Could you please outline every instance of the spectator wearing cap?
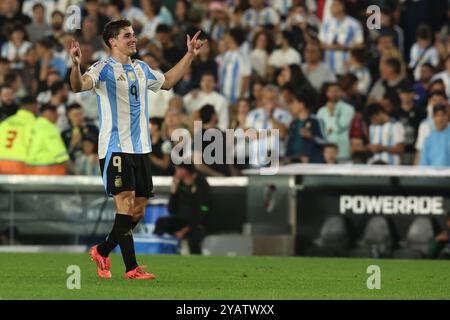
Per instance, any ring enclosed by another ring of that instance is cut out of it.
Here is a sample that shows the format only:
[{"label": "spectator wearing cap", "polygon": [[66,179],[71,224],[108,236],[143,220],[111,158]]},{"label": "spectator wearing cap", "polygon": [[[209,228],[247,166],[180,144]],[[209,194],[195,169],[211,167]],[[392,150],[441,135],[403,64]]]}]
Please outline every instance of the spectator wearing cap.
[{"label": "spectator wearing cap", "polygon": [[433,107],[433,114],[434,128],[424,142],[423,148],[420,155],[420,166],[441,166],[450,167],[450,126],[448,126],[449,119],[447,106],[443,104],[438,104]]},{"label": "spectator wearing cap", "polygon": [[360,23],[355,19],[347,15],[345,9],[345,4],[344,0],[333,0],[331,7],[331,16],[323,21],[318,37],[321,42],[322,47],[325,51],[325,60],[331,69],[335,74],[340,75],[345,72],[345,64],[348,60],[348,50],[355,47],[360,47],[363,45],[364,39],[362,28]]},{"label": "spectator wearing cap", "polygon": [[447,97],[444,91],[434,91],[430,96],[428,100],[427,109],[427,116],[420,124],[417,137],[415,146],[416,152],[416,156],[414,162],[415,165],[418,165],[420,161],[420,153],[423,148],[423,145],[425,140],[434,128],[433,113],[433,109],[435,105],[441,104],[445,104],[447,101]]},{"label": "spectator wearing cap", "polygon": [[201,243],[207,232],[206,226],[208,217],[211,212],[212,199],[210,186],[204,176],[197,172],[194,165],[190,164],[180,164],[175,167],[175,173],[173,177],[170,193],[168,208],[170,215],[169,217],[161,217],[156,221],[154,233],[161,236],[165,233],[171,234],[181,240],[186,239],[188,242],[191,254],[201,254]]},{"label": "spectator wearing cap", "polygon": [[25,174],[25,163],[30,143],[32,130],[35,120],[35,114],[37,111],[37,105],[34,99],[27,97],[22,99],[20,108],[15,115],[11,116],[0,123],[0,135],[1,139],[0,144],[0,174]]},{"label": "spectator wearing cap", "polygon": [[294,119],[292,121],[288,131],[288,137],[286,147],[286,155],[288,163],[296,162],[307,163],[324,163],[323,152],[323,147],[326,142],[325,138],[325,134],[322,122],[314,115],[310,113],[311,106],[309,97],[304,92],[294,92],[291,100],[289,104],[291,113]]},{"label": "spectator wearing cap", "polygon": [[47,175],[65,175],[67,172],[67,161],[70,159],[56,123],[58,116],[56,108],[48,103],[41,108],[41,116],[37,118],[33,126],[32,130],[30,146],[26,162],[26,174]]},{"label": "spectator wearing cap", "polygon": [[394,107],[393,116],[404,126],[404,136],[405,152],[402,158],[402,164],[407,165],[412,165],[414,161],[416,140],[420,124],[427,116],[425,110],[417,106],[414,99],[415,95],[414,89],[409,83],[399,88],[399,94],[401,102],[400,106]]},{"label": "spectator wearing cap", "polygon": [[239,98],[245,98],[248,93],[251,70],[251,66],[248,62],[245,56],[241,53],[239,49],[244,40],[244,35],[243,31],[237,28],[232,28],[225,36],[225,40],[228,50],[225,52],[219,68],[220,91],[228,100],[230,104],[235,104]]},{"label": "spectator wearing cap", "polygon": [[157,176],[172,176],[174,171],[173,166],[171,162],[171,156],[172,146],[170,141],[163,138],[162,133],[162,127],[164,119],[162,118],[153,117],[149,119],[149,123],[150,135],[151,139],[152,151],[150,155],[150,159],[152,167],[152,175]]},{"label": "spectator wearing cap", "polygon": [[5,84],[0,87],[0,121],[2,121],[8,117],[15,114],[17,111],[19,107],[16,102],[16,96],[14,91],[11,85]]},{"label": "spectator wearing cap", "polygon": [[327,101],[325,105],[318,110],[317,117],[323,121],[325,128],[327,142],[337,144],[339,150],[338,159],[340,161],[348,161],[350,158],[350,126],[355,113],[354,107],[346,103],[342,99],[342,91],[337,83],[329,83],[324,90]]},{"label": "spectator wearing cap", "polygon": [[75,161],[77,154],[82,152],[83,146],[82,140],[86,137],[97,137],[99,132],[96,126],[86,122],[83,109],[81,105],[77,103],[71,103],[67,108],[66,112],[69,125],[69,128],[65,130],[61,133],[64,143],[72,161]]},{"label": "spectator wearing cap", "polygon": [[[31,11],[32,19],[32,23],[26,26],[26,31],[30,42],[34,43],[40,40],[50,32],[51,30],[50,26],[46,22],[46,13],[54,11],[48,11],[43,3],[38,2],[33,4]],[[46,3],[47,4],[51,3],[48,0]]]},{"label": "spectator wearing cap", "polygon": [[219,41],[228,30],[230,24],[226,6],[224,2],[218,1],[211,1],[208,8],[211,16],[211,20],[205,21],[203,29],[207,32],[214,41]]},{"label": "spectator wearing cap", "polygon": [[209,104],[213,105],[215,110],[218,117],[218,128],[224,131],[229,127],[229,117],[228,102],[226,98],[221,94],[215,91],[216,81],[214,75],[211,73],[204,73],[201,78],[200,85],[200,90],[195,89],[188,94],[183,97],[183,101],[186,108],[188,114],[192,115],[203,107],[204,105]]},{"label": "spectator wearing cap", "polygon": [[428,63],[435,67],[439,64],[439,55],[437,49],[433,45],[433,39],[431,27],[427,25],[419,25],[416,31],[416,41],[411,48],[410,53],[410,57],[409,68],[412,74],[415,81],[418,81],[420,78],[421,68],[424,63]]},{"label": "spectator wearing cap", "polygon": [[313,42],[309,42],[306,46],[304,52],[305,63],[301,65],[303,73],[308,80],[317,92],[320,92],[324,83],[330,82],[334,82],[337,80],[336,77],[327,64],[323,63],[321,57],[322,53],[319,44]]},{"label": "spectator wearing cap", "polygon": [[404,152],[405,147],[404,132],[404,128],[402,124],[389,116],[389,115],[381,105],[377,104],[372,104],[367,106],[367,118],[370,122],[369,133],[369,139],[370,143],[367,147],[368,152],[372,153],[372,157],[369,161],[369,163],[380,163],[380,161],[389,165],[401,165],[401,156]]}]

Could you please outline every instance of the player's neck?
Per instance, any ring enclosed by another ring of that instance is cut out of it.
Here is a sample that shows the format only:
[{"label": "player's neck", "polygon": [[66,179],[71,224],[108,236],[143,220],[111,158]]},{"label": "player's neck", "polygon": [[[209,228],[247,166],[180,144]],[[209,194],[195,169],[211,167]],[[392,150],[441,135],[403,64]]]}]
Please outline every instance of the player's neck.
[{"label": "player's neck", "polygon": [[111,57],[119,63],[122,64],[131,64],[131,57],[124,54],[120,52],[113,52],[111,55]]}]

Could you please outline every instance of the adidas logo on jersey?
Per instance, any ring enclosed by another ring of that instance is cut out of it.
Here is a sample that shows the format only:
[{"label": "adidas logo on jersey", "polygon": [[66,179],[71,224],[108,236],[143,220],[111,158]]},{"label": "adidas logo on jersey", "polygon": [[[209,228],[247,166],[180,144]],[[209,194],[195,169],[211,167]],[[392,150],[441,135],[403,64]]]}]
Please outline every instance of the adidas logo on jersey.
[{"label": "adidas logo on jersey", "polygon": [[122,73],[117,79],[117,81],[126,81],[126,79]]}]

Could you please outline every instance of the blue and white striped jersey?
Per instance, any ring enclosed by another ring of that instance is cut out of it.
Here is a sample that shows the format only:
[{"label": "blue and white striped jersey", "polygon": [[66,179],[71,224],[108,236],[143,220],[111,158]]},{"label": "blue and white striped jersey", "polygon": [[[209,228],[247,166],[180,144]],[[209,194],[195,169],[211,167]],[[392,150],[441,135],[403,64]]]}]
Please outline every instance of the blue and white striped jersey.
[{"label": "blue and white striped jersey", "polygon": [[251,65],[246,58],[239,49],[235,51],[228,51],[224,53],[223,59],[221,63],[219,72],[220,90],[223,95],[227,98],[230,104],[234,104],[241,95],[241,91],[243,82],[243,77],[250,76],[251,72]]},{"label": "blue and white striped jersey", "polygon": [[410,59],[409,68],[414,68],[414,78],[417,82],[420,78],[420,69],[424,63],[429,63],[436,67],[439,63],[439,54],[437,50],[434,46],[429,48],[424,48],[420,47],[416,42],[411,48],[410,55]]},{"label": "blue and white striped jersey", "polygon": [[276,10],[269,6],[268,6],[259,11],[252,8],[246,10],[243,15],[241,19],[241,24],[243,27],[254,28],[259,26],[272,25],[278,25],[280,21],[280,18]]},{"label": "blue and white striped jersey", "polygon": [[[404,127],[400,122],[396,121],[389,121],[384,124],[380,125],[370,125],[369,129],[370,133],[370,143],[376,145],[381,145],[391,147],[393,147],[399,144],[404,143]],[[399,154],[393,154],[385,152],[381,152],[373,155],[371,162],[381,160],[385,162],[389,165],[401,165],[401,160]]]},{"label": "blue and white striped jersey", "polygon": [[149,108],[148,103],[148,90],[158,91],[166,80],[163,74],[153,70],[145,63],[139,60],[133,60],[131,64],[121,64],[111,57],[100,61],[90,67],[86,73],[92,78],[94,90],[97,96],[97,101],[99,112],[99,124],[100,128],[99,139],[99,158],[104,159],[108,153],[119,152],[134,154],[143,154],[151,152],[151,142],[148,121]]},{"label": "blue and white striped jersey", "polygon": [[[339,44],[348,47],[358,44],[362,44],[364,40],[361,24],[354,18],[347,16],[341,22],[333,17],[325,21],[322,25],[318,36],[320,41],[327,44]],[[345,62],[348,61],[349,55],[349,51],[331,50],[325,50],[325,61],[329,66],[332,71],[336,74],[343,74],[345,71]]]}]

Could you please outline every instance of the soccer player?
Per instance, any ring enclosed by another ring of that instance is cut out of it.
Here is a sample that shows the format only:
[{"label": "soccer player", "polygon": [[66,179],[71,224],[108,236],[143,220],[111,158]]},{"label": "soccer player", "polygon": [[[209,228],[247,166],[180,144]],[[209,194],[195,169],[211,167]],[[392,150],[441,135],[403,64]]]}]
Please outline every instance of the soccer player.
[{"label": "soccer player", "polygon": [[103,39],[111,50],[111,56],[92,65],[82,77],[80,70],[81,54],[79,43],[73,40],[70,51],[73,64],[70,76],[71,87],[74,92],[93,90],[97,96],[100,122],[99,145],[99,156],[102,175],[107,194],[114,198],[117,212],[112,230],[104,242],[94,246],[90,249],[91,258],[97,265],[99,278],[111,278],[109,253],[119,244],[126,268],[125,279],[154,279],[155,276],[145,271],[137,263],[135,255],[132,231],[144,214],[148,199],[152,194],[153,185],[150,164],[151,141],[148,124],[148,117],[147,90],[157,91],[161,89],[167,90],[173,87],[182,77],[195,57],[206,42],[198,39],[200,31],[196,33],[192,39],[187,35],[187,53],[173,68],[164,74],[153,70],[145,63],[139,60],[132,60],[131,56],[136,53],[137,39],[130,22],[126,20],[110,21],[104,28]]}]

